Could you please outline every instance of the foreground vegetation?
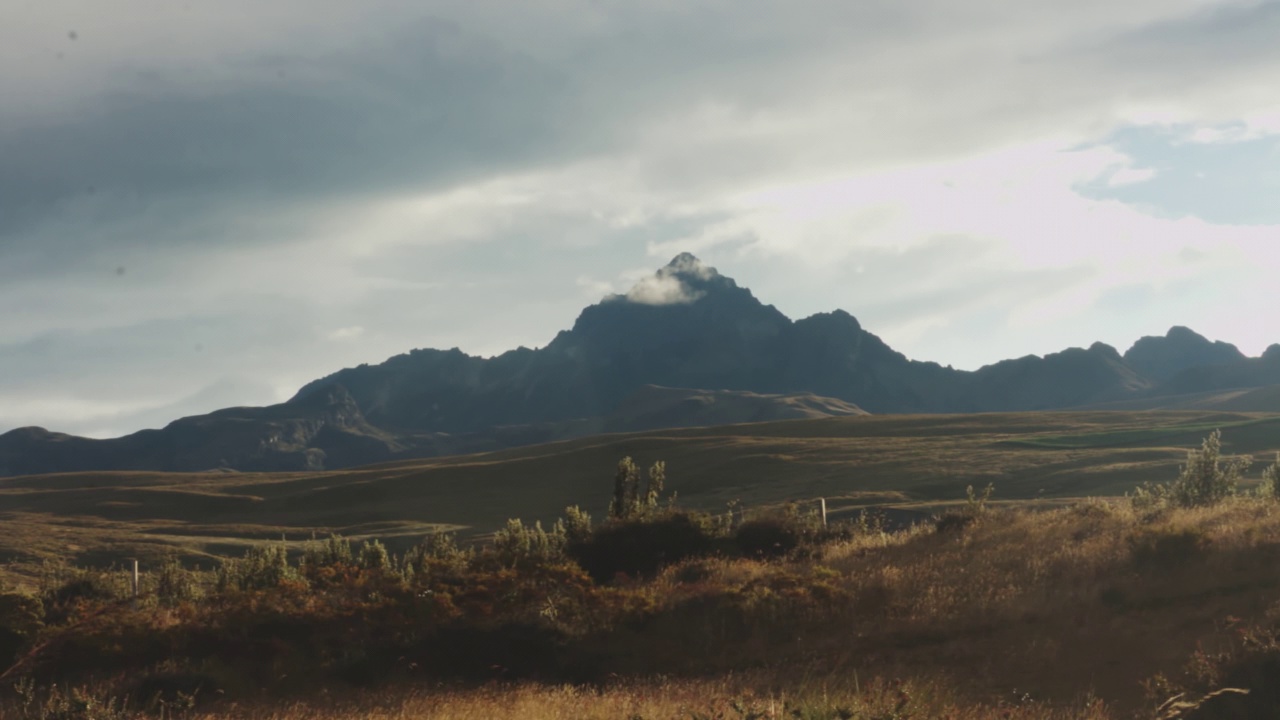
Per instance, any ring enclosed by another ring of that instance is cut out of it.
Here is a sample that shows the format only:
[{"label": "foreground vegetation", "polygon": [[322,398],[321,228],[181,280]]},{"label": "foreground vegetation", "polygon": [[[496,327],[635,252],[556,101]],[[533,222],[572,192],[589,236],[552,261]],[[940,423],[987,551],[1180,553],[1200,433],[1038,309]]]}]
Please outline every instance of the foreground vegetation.
[{"label": "foreground vegetation", "polygon": [[665,468],[659,464],[644,472],[627,459],[618,468],[607,518],[595,521],[575,507],[549,528],[513,521],[482,547],[461,547],[445,533],[397,555],[376,541],[316,540],[292,555],[284,545],[263,544],[211,571],[195,571],[174,560],[147,569],[136,601],[125,572],[47,565],[37,587],[0,592],[0,655],[12,659],[0,712],[5,718],[124,718],[139,713],[171,717],[322,718],[370,717],[689,718],[980,718],[1273,717],[1280,660],[1280,468],[1266,467],[1259,492],[1238,492],[1249,465],[1223,456],[1216,432],[1194,451],[1172,483],[1146,486],[1125,500],[1088,500],[1053,509],[996,508],[981,489],[935,520],[891,533],[870,513],[824,528],[814,512],[792,506],[711,515],[682,509],[664,498]]}]

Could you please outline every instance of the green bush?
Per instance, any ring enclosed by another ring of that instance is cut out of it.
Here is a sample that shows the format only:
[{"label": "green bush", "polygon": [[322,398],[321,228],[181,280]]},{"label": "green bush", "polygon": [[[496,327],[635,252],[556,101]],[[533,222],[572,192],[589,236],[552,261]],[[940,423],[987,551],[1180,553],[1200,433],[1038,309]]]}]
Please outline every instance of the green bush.
[{"label": "green bush", "polygon": [[1277,453],[1276,461],[1265,469],[1263,473],[1262,482],[1258,489],[1259,495],[1266,498],[1276,500],[1280,500],[1280,453]]},{"label": "green bush", "polygon": [[559,524],[549,533],[543,529],[540,522],[536,522],[531,526],[526,526],[520,519],[511,519],[505,528],[495,533],[490,550],[499,563],[507,567],[527,567],[562,562],[566,559],[564,553],[566,541],[563,525]]},{"label": "green bush", "polygon": [[438,532],[427,536],[416,546],[411,548],[405,555],[400,569],[406,582],[427,582],[433,579],[448,578],[459,578],[466,572],[475,555],[471,549],[458,547],[454,533]]},{"label": "green bush", "polygon": [[1187,461],[1172,489],[1172,500],[1184,507],[1213,505],[1236,493],[1240,476],[1252,463],[1252,458],[1238,457],[1224,462],[1221,456],[1221,432],[1216,430],[1203,441],[1200,451],[1189,451]]},{"label": "green bush", "polygon": [[302,562],[305,568],[312,569],[327,567],[349,566],[355,563],[350,541],[336,534],[332,534],[323,542],[317,540],[313,537],[304,550]]},{"label": "green bush", "polygon": [[283,544],[252,547],[248,550],[242,559],[232,559],[224,560],[217,574],[217,587],[220,592],[258,590],[270,589],[278,587],[289,581],[299,581],[302,577],[296,569],[289,564],[286,549]]},{"label": "green bush", "polygon": [[155,576],[156,582],[155,592],[157,600],[162,606],[173,607],[196,600],[201,595],[197,575],[183,567],[177,558],[169,557],[161,564]]},{"label": "green bush", "polygon": [[622,520],[636,518],[657,512],[665,487],[665,462],[661,461],[655,462],[649,469],[646,482],[642,488],[640,469],[630,457],[625,457],[619,462],[615,476],[613,499],[610,506],[610,517]]},{"label": "green bush", "polygon": [[368,571],[386,571],[390,569],[392,564],[390,556],[384,545],[379,541],[375,539],[365,542],[361,547],[358,564],[361,569]]},{"label": "green bush", "polygon": [[1170,504],[1186,508],[1214,505],[1235,494],[1242,474],[1253,462],[1247,455],[1225,460],[1221,454],[1221,432],[1216,430],[1205,438],[1200,449],[1188,451],[1187,462],[1180,470],[1179,477],[1171,483],[1163,484],[1145,483],[1134,491],[1130,499],[1136,509],[1147,510]]}]

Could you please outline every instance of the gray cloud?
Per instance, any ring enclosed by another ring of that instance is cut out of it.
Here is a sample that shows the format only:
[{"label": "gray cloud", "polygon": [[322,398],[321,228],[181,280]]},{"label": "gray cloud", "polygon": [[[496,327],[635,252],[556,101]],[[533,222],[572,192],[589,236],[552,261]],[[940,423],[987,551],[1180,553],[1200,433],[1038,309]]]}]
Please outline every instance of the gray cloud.
[{"label": "gray cloud", "polygon": [[[92,110],[59,121],[0,129],[0,192],[5,208],[0,231],[11,245],[14,237],[52,216],[76,215],[84,222],[135,218],[159,207],[175,215],[224,212],[228,207],[253,211],[283,203],[321,204],[335,196],[373,196],[405,188],[430,189],[514,167],[573,145],[577,152],[591,149],[586,128],[565,137],[572,103],[562,80],[552,71],[488,45],[450,53],[440,49],[450,34],[462,31],[426,22],[399,34],[396,42],[353,57],[331,57],[318,61],[287,58],[260,59],[241,69],[244,82],[228,88],[169,88],[155,93],[144,80],[102,98]],[[187,240],[150,229],[132,238],[132,242],[166,244]],[[220,243],[263,242],[263,238],[209,232],[206,239]]]},{"label": "gray cloud", "polygon": [[[42,398],[77,400],[101,415],[91,426],[103,432],[309,380],[334,369],[420,346],[452,346],[485,353],[546,342],[605,287],[625,293],[633,273],[652,273],[651,248],[690,245],[706,231],[748,215],[736,199],[759,188],[955,159],[1049,136],[1098,141],[1144,106],[1175,106],[1187,122],[1262,108],[1280,62],[1273,38],[1280,4],[1159,0],[1078,3],[810,2],[800,6],[723,0],[676,4],[542,0],[493,7],[472,3],[229,2],[182,10],[134,2],[26,6],[0,29],[0,152],[0,306],[0,401],[34,409]],[[994,338],[986,347],[954,353],[956,364],[977,364],[1024,342],[1049,351],[1094,328],[1007,329],[1009,309],[1091,280],[1088,266],[1021,273],[994,239],[949,237],[893,252],[865,242],[874,229],[839,222],[785,243],[744,221],[736,235],[705,244],[713,262],[794,316],[844,306],[873,328],[933,328],[899,333],[926,356],[946,361],[969,333]],[[75,412],[49,406],[28,416],[74,427]]]}]

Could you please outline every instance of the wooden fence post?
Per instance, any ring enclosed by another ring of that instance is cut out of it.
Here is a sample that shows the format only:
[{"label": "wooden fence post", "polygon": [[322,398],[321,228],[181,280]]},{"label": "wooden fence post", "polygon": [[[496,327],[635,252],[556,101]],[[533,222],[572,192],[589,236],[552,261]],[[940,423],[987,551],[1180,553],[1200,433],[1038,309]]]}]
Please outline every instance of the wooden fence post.
[{"label": "wooden fence post", "polygon": [[827,527],[828,515],[827,510],[827,506],[825,498],[819,498],[822,525],[824,528]]},{"label": "wooden fence post", "polygon": [[132,593],[132,609],[136,611],[138,606],[139,586],[139,564],[138,560],[134,559],[132,565],[131,587]]}]

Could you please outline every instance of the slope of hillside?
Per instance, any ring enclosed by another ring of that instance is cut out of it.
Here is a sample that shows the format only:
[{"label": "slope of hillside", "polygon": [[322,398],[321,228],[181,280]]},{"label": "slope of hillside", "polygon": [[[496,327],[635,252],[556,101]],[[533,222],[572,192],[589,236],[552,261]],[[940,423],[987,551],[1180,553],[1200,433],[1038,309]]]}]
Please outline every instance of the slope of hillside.
[{"label": "slope of hillside", "polygon": [[773,395],[739,391],[694,390],[645,385],[628,397],[604,421],[603,430],[607,432],[624,432],[666,428],[697,427],[863,415],[868,413],[855,405],[842,401],[810,394]]},{"label": "slope of hillside", "polygon": [[1127,411],[1160,410],[1209,410],[1221,412],[1260,413],[1280,413],[1280,384],[1260,387],[1250,387],[1175,395],[1161,395],[1099,404],[1080,409]]}]

